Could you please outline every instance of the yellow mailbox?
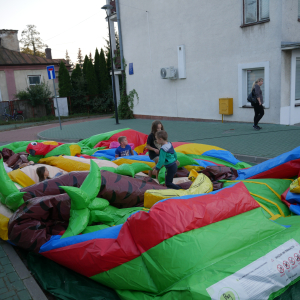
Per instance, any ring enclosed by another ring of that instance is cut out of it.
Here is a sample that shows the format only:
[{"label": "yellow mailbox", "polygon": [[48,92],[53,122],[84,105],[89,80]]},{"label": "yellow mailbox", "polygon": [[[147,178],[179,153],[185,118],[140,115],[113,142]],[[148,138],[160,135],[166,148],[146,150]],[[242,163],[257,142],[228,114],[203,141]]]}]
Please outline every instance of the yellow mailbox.
[{"label": "yellow mailbox", "polygon": [[223,115],[232,115],[233,113],[233,98],[220,98],[219,101],[219,113],[222,114],[222,123],[223,121]]}]

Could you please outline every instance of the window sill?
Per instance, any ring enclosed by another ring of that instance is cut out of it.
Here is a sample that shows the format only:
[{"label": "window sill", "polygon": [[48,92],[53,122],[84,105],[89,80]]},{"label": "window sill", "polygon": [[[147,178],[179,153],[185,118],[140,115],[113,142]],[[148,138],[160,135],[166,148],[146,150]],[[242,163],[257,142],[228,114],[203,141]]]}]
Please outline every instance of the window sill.
[{"label": "window sill", "polygon": [[300,107],[300,103],[296,103],[295,106],[296,107]]},{"label": "window sill", "polygon": [[[256,25],[266,23],[270,21],[270,19],[265,19],[267,20],[263,20],[258,22],[243,24],[240,26],[242,28]],[[300,20],[299,18],[298,21]]]}]

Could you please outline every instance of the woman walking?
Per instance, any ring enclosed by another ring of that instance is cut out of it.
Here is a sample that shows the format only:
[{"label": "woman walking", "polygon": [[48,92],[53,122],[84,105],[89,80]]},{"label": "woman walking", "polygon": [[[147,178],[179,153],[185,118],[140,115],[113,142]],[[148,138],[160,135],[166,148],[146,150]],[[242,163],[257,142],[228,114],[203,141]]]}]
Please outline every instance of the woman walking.
[{"label": "woman walking", "polygon": [[263,83],[263,78],[259,78],[254,82],[252,88],[252,92],[254,89],[254,91],[257,101],[254,105],[254,110],[255,114],[254,119],[254,123],[253,127],[255,130],[259,130],[262,129],[259,125],[258,127],[258,122],[260,121],[264,114],[264,108],[262,104],[264,103],[261,88],[260,88]]}]

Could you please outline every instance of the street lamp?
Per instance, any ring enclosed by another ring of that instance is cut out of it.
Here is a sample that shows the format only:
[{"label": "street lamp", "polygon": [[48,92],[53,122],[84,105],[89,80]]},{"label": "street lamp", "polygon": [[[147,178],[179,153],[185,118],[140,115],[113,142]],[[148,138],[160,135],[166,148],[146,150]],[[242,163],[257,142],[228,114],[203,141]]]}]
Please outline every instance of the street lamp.
[{"label": "street lamp", "polygon": [[118,119],[117,103],[116,96],[115,80],[114,71],[113,60],[112,55],[111,38],[110,28],[109,17],[107,11],[109,8],[110,10],[114,8],[112,5],[105,5],[100,9],[105,9],[107,17],[108,23],[109,35],[110,53],[111,62],[112,76],[113,93],[113,97],[115,109],[116,124],[119,124]]}]

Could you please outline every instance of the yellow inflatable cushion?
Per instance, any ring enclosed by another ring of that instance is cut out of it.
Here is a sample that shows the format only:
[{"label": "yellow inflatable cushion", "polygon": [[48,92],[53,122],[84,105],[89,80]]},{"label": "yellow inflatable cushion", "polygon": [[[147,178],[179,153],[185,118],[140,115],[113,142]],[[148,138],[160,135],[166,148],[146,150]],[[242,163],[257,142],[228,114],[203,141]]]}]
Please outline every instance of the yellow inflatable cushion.
[{"label": "yellow inflatable cushion", "polygon": [[8,226],[9,218],[1,214],[0,215],[0,238],[3,240],[8,240]]},{"label": "yellow inflatable cushion", "polygon": [[72,160],[70,159],[64,158],[63,156],[59,156],[57,157],[52,157],[44,158],[39,160],[39,163],[55,166],[68,172],[75,171],[88,171],[90,168],[90,164]]},{"label": "yellow inflatable cushion", "polygon": [[18,170],[14,170],[8,173],[8,175],[13,182],[17,183],[23,187],[26,187],[35,184],[35,181],[33,180],[27,175],[23,172],[22,173],[21,169],[16,169]]},{"label": "yellow inflatable cushion", "polygon": [[203,174],[199,174],[191,186],[188,190],[176,190],[172,189],[160,190],[147,190],[144,195],[144,206],[148,208],[150,208],[157,202],[161,200],[170,198],[183,196],[190,195],[202,194],[211,192],[213,189],[213,185],[209,178],[205,175]]},{"label": "yellow inflatable cushion", "polygon": [[185,154],[188,154],[201,155],[205,152],[211,150],[224,150],[224,149],[214,146],[202,144],[192,143],[188,144],[186,144],[179,146],[175,148],[175,151],[178,152]]},{"label": "yellow inflatable cushion", "polygon": [[290,187],[290,191],[293,193],[300,193],[300,177],[296,179],[291,183]]},{"label": "yellow inflatable cushion", "polygon": [[125,164],[142,163],[146,164],[152,168],[156,165],[155,164],[154,162],[141,161],[135,160],[133,160],[121,158],[116,160],[115,159],[114,163],[120,166],[120,165]]}]

